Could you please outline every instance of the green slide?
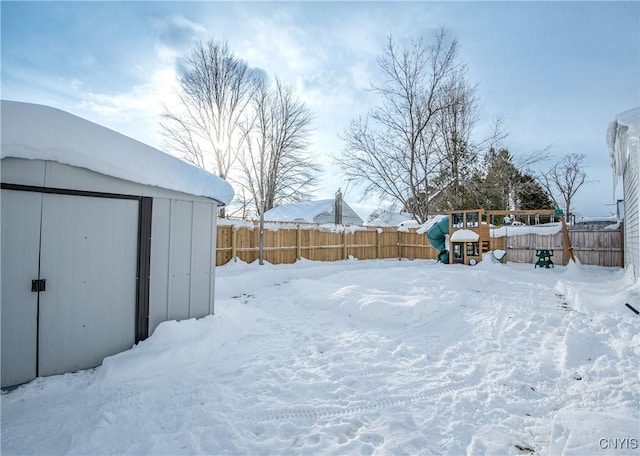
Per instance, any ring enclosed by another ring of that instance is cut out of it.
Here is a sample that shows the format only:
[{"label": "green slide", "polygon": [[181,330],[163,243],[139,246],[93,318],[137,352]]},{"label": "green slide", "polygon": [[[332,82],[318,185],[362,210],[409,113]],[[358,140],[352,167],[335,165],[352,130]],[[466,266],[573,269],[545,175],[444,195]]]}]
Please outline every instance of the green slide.
[{"label": "green slide", "polygon": [[445,216],[430,228],[427,233],[428,240],[431,244],[438,252],[438,260],[443,263],[448,264],[449,262],[449,252],[447,248],[445,236],[449,233],[449,217]]}]

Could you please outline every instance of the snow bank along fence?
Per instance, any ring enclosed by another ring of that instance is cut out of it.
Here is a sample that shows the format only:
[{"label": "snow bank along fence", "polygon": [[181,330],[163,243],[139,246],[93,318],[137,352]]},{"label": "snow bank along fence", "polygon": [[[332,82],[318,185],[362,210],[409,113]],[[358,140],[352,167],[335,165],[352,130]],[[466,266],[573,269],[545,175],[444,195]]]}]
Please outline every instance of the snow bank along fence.
[{"label": "snow bank along fence", "polygon": [[[409,259],[437,259],[437,252],[429,243],[426,235],[416,233],[416,228],[400,229],[393,227],[372,227],[287,223],[266,223],[264,233],[264,260],[273,264],[292,263],[301,258],[318,261],[335,261],[347,259],[351,257],[363,260],[368,259],[402,258]],[[623,265],[623,238],[621,230],[569,230],[574,252],[583,264],[619,267]],[[235,259],[247,262],[254,262],[258,257],[259,228],[257,222],[231,222],[220,219],[217,229],[216,265],[223,265]],[[536,260],[536,249],[554,249],[554,264],[564,265],[567,261],[564,257],[562,232],[551,235],[531,234],[491,238],[491,250],[500,249],[508,251],[508,261],[534,264]]]}]

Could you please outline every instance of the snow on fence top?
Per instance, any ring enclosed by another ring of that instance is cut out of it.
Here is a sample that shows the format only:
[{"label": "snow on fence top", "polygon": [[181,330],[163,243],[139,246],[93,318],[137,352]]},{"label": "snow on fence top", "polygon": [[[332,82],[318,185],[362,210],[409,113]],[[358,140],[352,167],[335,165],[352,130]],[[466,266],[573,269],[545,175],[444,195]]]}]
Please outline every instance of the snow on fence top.
[{"label": "snow on fence top", "polygon": [[510,236],[515,236],[531,234],[546,235],[553,235],[560,232],[562,229],[562,224],[558,222],[554,222],[550,223],[537,225],[514,225],[506,227],[504,226],[496,227],[490,226],[490,237],[495,238]]},{"label": "snow on fence top", "polygon": [[234,194],[232,187],[221,178],[138,141],[102,126],[55,108],[35,104],[2,100],[0,105],[1,113],[1,157],[48,160],[83,168],[106,175],[141,184],[154,186],[185,193],[214,199],[225,205],[230,202]]},{"label": "snow on fence top", "polygon": [[640,107],[637,107],[619,114],[614,121],[610,123],[607,133],[607,141],[609,146],[612,167],[615,176],[622,176],[628,159],[632,149],[636,149],[636,154],[640,147]]},{"label": "snow on fence top", "polygon": [[[294,230],[300,228],[343,233],[344,232],[353,233],[357,231],[367,231],[370,227],[358,225],[346,225],[325,223],[305,222],[279,222],[265,221],[264,229],[269,231],[290,230]],[[259,220],[246,220],[221,218],[217,220],[218,226],[234,226],[237,228],[246,228],[253,229],[258,227]]]}]

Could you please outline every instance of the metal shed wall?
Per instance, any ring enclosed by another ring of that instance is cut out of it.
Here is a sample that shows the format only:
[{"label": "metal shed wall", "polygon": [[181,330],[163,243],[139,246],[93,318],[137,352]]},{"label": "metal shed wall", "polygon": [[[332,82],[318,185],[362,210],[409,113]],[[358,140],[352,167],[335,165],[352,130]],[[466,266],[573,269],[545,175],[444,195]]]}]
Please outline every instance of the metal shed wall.
[{"label": "metal shed wall", "polygon": [[[81,207],[92,208],[90,200],[97,195],[99,201],[130,200],[134,205],[134,212],[129,211],[128,219],[133,217],[134,229],[142,223],[135,207],[147,200],[151,207],[151,239],[149,253],[150,264],[148,281],[141,277],[133,280],[150,284],[146,295],[149,296],[147,322],[143,337],[150,334],[164,320],[200,317],[213,313],[217,202],[209,198],[185,194],[171,190],[125,181],[84,169],[50,161],[3,158],[1,162],[1,181],[5,192],[46,196],[47,201],[71,201],[65,207],[73,213],[74,201]],[[24,230],[12,225],[18,220],[12,215],[24,212],[18,204],[9,217],[2,217],[3,246],[15,242],[5,236],[15,237]],[[55,222],[57,233],[71,231],[74,217],[64,215],[57,210],[48,214],[46,220]],[[73,266],[82,271],[83,265],[69,264],[69,256],[50,249],[50,260],[60,268]],[[15,280],[9,272],[16,269],[6,267],[3,254],[2,282]],[[142,241],[126,246],[135,259],[136,249],[140,255]],[[110,208],[107,218],[100,223],[107,228],[119,222],[109,217]],[[56,366],[47,366],[48,371],[54,373],[61,372]],[[131,322],[132,329],[141,323],[134,318]],[[6,380],[3,372],[3,386],[14,384]],[[87,233],[96,232],[88,223]],[[3,316],[9,308],[3,302]],[[47,245],[56,245],[54,237]],[[10,331],[3,335],[3,344]],[[90,270],[92,260],[85,267]],[[117,269],[119,265],[113,263],[112,268]],[[26,275],[18,280],[24,283]],[[50,292],[47,299],[54,299]],[[48,323],[41,319],[40,325]],[[117,207],[125,207],[118,202]],[[29,282],[33,278],[29,272]],[[100,217],[104,214],[98,209]]]},{"label": "metal shed wall", "polygon": [[217,205],[209,203],[162,198],[154,198],[152,229],[149,326],[149,334],[162,322],[167,320],[202,317],[214,312],[214,287],[216,235],[216,225]]}]

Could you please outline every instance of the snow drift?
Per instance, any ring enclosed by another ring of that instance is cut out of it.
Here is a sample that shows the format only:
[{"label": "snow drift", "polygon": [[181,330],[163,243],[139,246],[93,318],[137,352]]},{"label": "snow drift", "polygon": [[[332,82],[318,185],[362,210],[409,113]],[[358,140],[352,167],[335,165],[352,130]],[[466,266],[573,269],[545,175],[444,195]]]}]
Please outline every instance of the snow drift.
[{"label": "snow drift", "polygon": [[[162,323],[151,337],[125,352],[107,359],[98,369],[36,380],[2,396],[2,452],[8,454],[486,454],[502,455],[541,454],[564,455],[606,454],[637,455],[638,424],[640,419],[640,318],[624,306],[625,301],[640,308],[640,286],[627,271],[577,265],[540,270],[530,265],[484,261],[474,267],[437,264],[433,261],[355,260],[330,263],[302,261],[292,265],[265,265],[233,263],[217,268],[217,314],[204,319]],[[624,439],[627,447],[613,449],[613,443]]]}]

